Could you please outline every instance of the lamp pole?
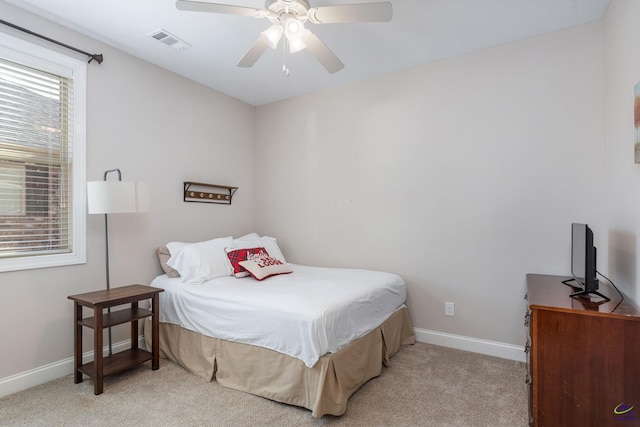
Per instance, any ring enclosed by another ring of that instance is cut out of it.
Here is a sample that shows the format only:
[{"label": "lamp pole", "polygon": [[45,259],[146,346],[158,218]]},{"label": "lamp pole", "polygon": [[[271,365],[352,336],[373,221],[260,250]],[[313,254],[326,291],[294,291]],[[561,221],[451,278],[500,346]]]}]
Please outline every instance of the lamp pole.
[{"label": "lamp pole", "polygon": [[[106,272],[106,289],[110,291],[110,279],[109,256],[109,250],[108,227],[108,215],[106,212],[104,215],[105,231],[105,255],[106,264],[105,268]],[[108,346],[109,356],[112,356],[112,334],[111,327],[108,327]],[[104,181],[107,181],[107,177],[109,173],[113,172],[117,172],[118,176],[118,181],[121,181],[121,170],[117,169],[106,170],[104,174]],[[110,306],[106,309],[110,316],[111,310]]]}]

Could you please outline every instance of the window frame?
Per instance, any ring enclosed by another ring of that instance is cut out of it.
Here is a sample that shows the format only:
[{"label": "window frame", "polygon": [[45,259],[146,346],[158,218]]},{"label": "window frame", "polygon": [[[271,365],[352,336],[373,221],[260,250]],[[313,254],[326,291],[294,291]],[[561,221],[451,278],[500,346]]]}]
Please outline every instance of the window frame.
[{"label": "window frame", "polygon": [[86,104],[87,82],[86,73],[87,63],[54,50],[0,32],[0,57],[31,67],[63,76],[70,77],[74,80],[73,118],[73,147],[72,186],[70,193],[73,201],[72,214],[72,227],[69,231],[71,246],[71,252],[62,254],[39,254],[0,258],[0,272],[13,271],[81,264],[86,263]]}]

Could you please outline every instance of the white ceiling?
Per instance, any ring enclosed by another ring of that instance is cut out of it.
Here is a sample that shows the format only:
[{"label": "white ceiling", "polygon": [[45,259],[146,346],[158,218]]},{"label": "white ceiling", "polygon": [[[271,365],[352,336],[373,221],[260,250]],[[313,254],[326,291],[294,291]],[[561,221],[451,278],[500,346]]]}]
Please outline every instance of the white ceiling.
[{"label": "white ceiling", "polygon": [[[433,61],[600,19],[604,16],[609,0],[393,0],[393,20],[389,23],[365,23],[308,25],[345,64],[345,69],[330,75],[306,50],[289,56],[288,63],[291,73],[287,78],[282,72],[282,50],[268,50],[252,68],[239,68],[235,65],[263,31],[270,26],[269,20],[240,16],[180,11],[175,8],[175,0],[3,0],[24,9],[78,31],[143,59],[255,106],[427,63]],[[186,51],[174,50],[147,35],[161,27],[194,46]],[[331,5],[373,2],[378,0],[309,0],[312,7]],[[260,8],[264,6],[264,0],[214,0],[219,3]],[[60,41],[73,45],[73,40]],[[39,28],[28,28],[37,33]]]}]

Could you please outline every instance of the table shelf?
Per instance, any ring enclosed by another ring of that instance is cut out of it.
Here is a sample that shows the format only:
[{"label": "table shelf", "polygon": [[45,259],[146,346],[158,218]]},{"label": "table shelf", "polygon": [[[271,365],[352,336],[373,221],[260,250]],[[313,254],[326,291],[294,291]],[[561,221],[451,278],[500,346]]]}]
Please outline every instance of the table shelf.
[{"label": "table shelf", "polygon": [[[134,349],[125,350],[103,358],[103,376],[113,375],[127,370],[139,364],[152,360],[152,353],[142,349],[138,348]],[[94,362],[90,362],[78,368],[80,371],[90,377],[95,379],[95,369]]]},{"label": "table shelf", "polygon": [[[122,324],[152,316],[152,312],[153,311],[137,307],[134,307],[103,314],[102,319],[102,329]],[[89,327],[87,328],[95,329],[95,317],[89,317],[83,319],[81,322],[82,326]]]}]

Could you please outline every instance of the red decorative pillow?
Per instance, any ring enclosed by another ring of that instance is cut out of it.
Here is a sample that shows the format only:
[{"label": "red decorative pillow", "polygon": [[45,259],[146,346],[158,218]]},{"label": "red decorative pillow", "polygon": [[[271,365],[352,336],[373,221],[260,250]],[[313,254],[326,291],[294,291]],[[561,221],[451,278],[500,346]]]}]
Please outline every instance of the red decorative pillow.
[{"label": "red decorative pillow", "polygon": [[257,280],[262,280],[268,277],[280,274],[292,273],[292,269],[286,264],[276,258],[267,256],[262,258],[254,258],[239,262],[239,264],[243,267]]},{"label": "red decorative pillow", "polygon": [[227,248],[227,255],[232,266],[233,270],[233,274],[238,278],[244,277],[250,275],[240,264],[241,261],[245,261],[251,259],[261,257],[268,257],[269,255],[264,247],[257,247],[255,248],[249,248],[235,249]]}]

